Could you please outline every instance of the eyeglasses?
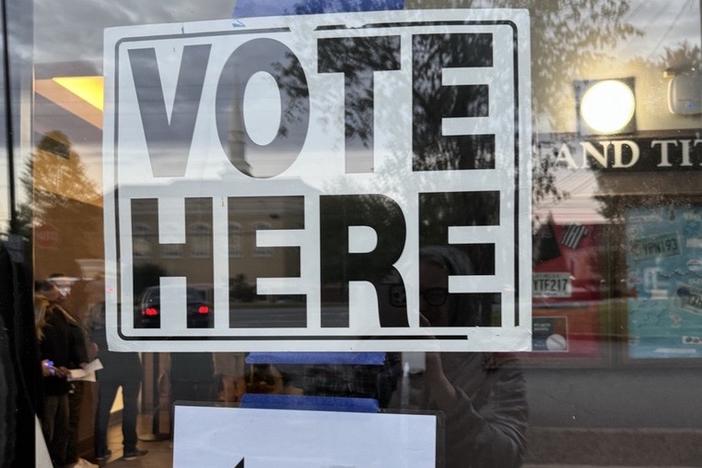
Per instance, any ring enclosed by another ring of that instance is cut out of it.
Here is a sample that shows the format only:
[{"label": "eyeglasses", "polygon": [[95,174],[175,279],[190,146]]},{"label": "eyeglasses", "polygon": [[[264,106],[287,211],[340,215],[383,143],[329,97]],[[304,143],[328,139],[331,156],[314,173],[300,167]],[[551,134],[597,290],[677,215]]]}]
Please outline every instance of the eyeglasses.
[{"label": "eyeglasses", "polygon": [[[436,287],[434,288],[429,288],[420,290],[420,295],[429,306],[441,306],[445,304],[449,294],[447,288]],[[399,307],[406,305],[406,299],[404,289],[402,286],[392,286],[390,290],[390,301],[392,306]]]}]

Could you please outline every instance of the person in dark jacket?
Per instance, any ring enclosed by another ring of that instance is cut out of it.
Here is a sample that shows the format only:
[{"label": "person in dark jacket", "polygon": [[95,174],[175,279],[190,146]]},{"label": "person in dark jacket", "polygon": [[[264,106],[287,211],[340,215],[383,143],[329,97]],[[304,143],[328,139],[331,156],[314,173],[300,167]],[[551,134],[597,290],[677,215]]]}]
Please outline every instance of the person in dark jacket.
[{"label": "person in dark jacket", "polygon": [[15,429],[16,422],[13,409],[16,403],[16,397],[17,385],[15,379],[14,367],[11,358],[11,350],[9,336],[2,313],[0,315],[0,468],[4,468],[10,466],[10,462],[14,457],[14,442],[13,438]]},{"label": "person in dark jacket", "polygon": [[44,407],[41,419],[42,427],[49,451],[54,464],[61,466],[67,463],[66,453],[69,433],[69,407],[68,394],[70,386],[67,378],[70,374],[68,369],[72,362],[78,362],[80,358],[72,341],[71,326],[77,326],[77,322],[58,304],[62,293],[50,282],[38,282],[36,287],[35,308],[36,329],[41,359],[45,370],[44,385]]},{"label": "person in dark jacket", "polygon": [[[43,379],[38,357],[38,347],[33,310],[33,290],[26,267],[21,263],[21,254],[17,253],[25,244],[0,241],[0,288],[0,369],[0,409],[0,429],[0,468],[34,466],[35,462],[35,423],[36,415],[41,413],[41,384]],[[7,247],[13,245],[14,256]]]},{"label": "person in dark jacket", "polygon": [[[445,451],[447,468],[490,467],[520,467],[526,448],[526,434],[528,415],[525,381],[515,359],[511,355],[502,353],[426,353],[424,373],[411,385],[409,402],[403,409],[439,410],[445,417]],[[489,326],[491,322],[492,306],[489,300],[473,301],[468,295],[448,294],[448,276],[470,275],[474,270],[469,258],[458,248],[433,246],[424,248],[420,252],[420,319],[425,326],[443,327],[450,326]]]},{"label": "person in dark jacket", "polygon": [[[80,423],[80,415],[83,398],[88,382],[80,381],[70,382],[69,395],[69,432],[67,450],[66,455],[68,463],[74,464],[81,462],[78,451],[78,431]],[[69,330],[71,341],[71,345],[75,350],[74,354],[78,360],[70,363],[71,369],[84,367],[89,361],[87,351],[85,332],[81,326],[77,324],[71,324]]]},{"label": "person in dark jacket", "polygon": [[[71,355],[77,359],[69,363],[68,369],[76,369],[84,367],[89,362],[86,337],[86,333],[80,323],[80,315],[76,313],[78,306],[75,292],[81,282],[74,284],[70,283],[61,285],[61,281],[67,276],[58,272],[51,275],[47,281],[55,285],[61,293],[60,297],[56,299],[56,304],[71,315],[73,319],[69,324],[70,345],[72,349]],[[79,381],[71,381],[69,385],[68,397],[69,413],[69,425],[66,452],[66,463],[70,465],[80,464],[85,465],[87,461],[80,459],[78,451],[78,433],[80,422],[81,407],[87,382]]]},{"label": "person in dark jacket", "polygon": [[[504,353],[425,353],[424,369],[412,375],[408,372],[396,383],[383,385],[392,395],[386,404],[382,385],[378,385],[374,392],[369,385],[360,392],[349,385],[321,388],[318,384],[319,380],[308,377],[324,371],[322,382],[359,382],[358,376],[343,379],[354,368],[347,366],[278,366],[284,380],[294,382],[296,389],[306,395],[355,396],[375,398],[385,408],[392,410],[430,411],[442,414],[444,419],[444,440],[439,442],[444,449],[445,468],[497,467],[510,468],[521,466],[526,448],[526,435],[528,416],[525,381],[514,357]],[[468,275],[475,271],[465,252],[453,247],[431,246],[420,250],[420,319],[425,327],[456,327],[489,326],[492,320],[493,303],[487,296],[476,301],[474,296],[448,293],[448,277]],[[389,377],[398,376],[398,357],[389,352],[384,366],[374,368],[378,383],[387,382]],[[397,304],[384,304],[380,307],[396,307]]]},{"label": "person in dark jacket", "polygon": [[105,325],[105,303],[98,303],[91,308],[87,322],[86,328],[91,341],[97,349],[97,357],[101,362],[104,368],[97,372],[98,398],[94,431],[94,441],[95,459],[101,463],[105,462],[111,457],[111,452],[107,446],[107,431],[109,424],[110,411],[119,388],[122,387],[123,401],[122,423],[123,443],[123,458],[128,461],[147,454],[147,450],[140,450],[137,446],[137,434],[136,427],[138,411],[137,401],[141,382],[142,368],[138,353],[130,352],[113,352],[108,350]]}]

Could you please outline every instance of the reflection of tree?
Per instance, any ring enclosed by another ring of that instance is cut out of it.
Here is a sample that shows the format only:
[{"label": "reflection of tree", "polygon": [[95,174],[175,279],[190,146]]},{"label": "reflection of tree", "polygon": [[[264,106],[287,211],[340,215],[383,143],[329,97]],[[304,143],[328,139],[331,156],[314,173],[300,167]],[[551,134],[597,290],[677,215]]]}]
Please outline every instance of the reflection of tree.
[{"label": "reflection of tree", "polygon": [[699,45],[692,44],[686,40],[672,47],[666,47],[663,54],[659,58],[655,60],[653,66],[657,66],[664,69],[670,69],[675,72],[682,72],[696,70],[702,70],[702,52]]},{"label": "reflection of tree", "polygon": [[256,297],[256,286],[249,283],[246,278],[246,274],[240,273],[230,280],[230,299],[246,302],[252,302]]},{"label": "reflection of tree", "polygon": [[32,166],[25,171],[22,181],[30,187],[33,180],[34,209],[35,219],[46,215],[47,210],[61,206],[66,206],[71,199],[89,204],[97,204],[100,197],[94,183],[88,177],[85,172],[85,168],[78,154],[72,150],[71,144],[66,135],[59,131],[52,131],[42,137],[33,156]]},{"label": "reflection of tree", "polygon": [[[532,83],[534,119],[539,128],[552,128],[566,120],[575,109],[573,103],[573,79],[584,74],[594,61],[605,58],[609,50],[619,43],[641,33],[623,19],[629,8],[627,1],[608,0],[541,1],[537,0],[496,0],[494,7],[526,8],[530,11],[532,55]],[[533,171],[533,196],[535,204],[549,198],[560,199],[563,195],[556,185],[551,158],[543,160],[534,158]],[[435,99],[424,102],[415,99],[415,113],[430,116],[450,108],[446,106],[446,101],[457,98],[449,93],[443,93]],[[389,52],[382,50],[354,49],[345,51],[345,60],[349,63],[361,63],[376,62]],[[373,121],[361,118],[363,106],[358,105],[356,117],[347,115],[354,110],[346,109],[347,118],[354,122],[356,137],[367,142],[372,132]],[[293,11],[298,14],[326,11],[338,6],[327,0],[316,0],[297,6]],[[280,86],[286,89],[298,89],[301,77],[295,76],[296,70],[289,68]],[[435,1],[416,0],[407,3],[407,8],[426,8],[437,6]],[[369,98],[367,90],[360,87],[348,101],[362,103]],[[473,6],[473,0],[457,1],[442,2],[446,7],[469,8]],[[380,119],[397,119],[396,109],[376,109]],[[435,79],[440,74],[428,69],[422,72],[427,80]],[[470,50],[453,50],[459,62]],[[431,129],[419,130],[416,134],[429,136],[437,134]],[[346,1],[349,11],[358,11],[358,5],[354,2]],[[480,96],[473,102],[462,103],[464,108],[479,104]],[[431,50],[425,50],[424,55],[431,56]],[[368,54],[375,55],[376,59],[369,59]],[[481,147],[473,147],[473,151],[480,151]],[[331,112],[333,103],[328,103]]]},{"label": "reflection of tree", "polygon": [[[633,196],[629,194],[609,194],[594,197],[600,202],[599,213],[612,224],[611,229],[623,229],[627,214],[631,209],[642,205],[653,206],[664,206],[671,203],[671,198],[669,190],[663,190],[648,181],[648,177],[642,177],[636,182],[631,179],[626,179],[629,185],[624,184],[618,192],[630,191],[633,187],[638,187],[639,196]],[[662,90],[668,78],[664,78],[664,71],[669,71],[672,75],[699,72],[702,62],[702,53],[700,46],[691,44],[686,39],[673,47],[666,47],[663,53],[658,56],[645,59],[638,57],[625,65],[641,70],[650,70],[654,74],[658,74]],[[612,182],[604,184],[609,178],[632,176],[630,172],[636,169],[628,170],[629,174],[596,166],[592,168],[600,186],[613,186]],[[698,133],[698,129],[690,128],[686,133],[683,129],[670,132],[670,138],[676,138],[681,139],[692,138]],[[628,249],[627,241],[622,232],[618,232],[612,239],[620,239],[619,251],[625,253]],[[671,148],[671,161],[680,156],[680,146],[676,145]],[[683,182],[686,177],[694,177],[689,172],[687,176],[681,174],[677,181]],[[676,198],[682,203],[688,203],[680,197]],[[648,166],[648,170],[656,170],[655,166]]]},{"label": "reflection of tree", "polygon": [[[624,297],[632,294],[629,290],[627,258],[631,249],[631,235],[626,233],[626,228],[634,226],[637,221],[632,220],[630,215],[645,206],[654,215],[664,207],[668,207],[672,222],[675,211],[674,207],[687,206],[695,206],[695,198],[688,195],[671,196],[671,192],[675,192],[678,188],[668,187],[661,189],[660,185],[650,182],[650,176],[656,177],[656,172],[651,172],[643,176],[639,176],[637,181],[631,178],[635,174],[594,167],[593,171],[600,187],[616,185],[616,177],[622,177],[617,193],[601,195],[593,197],[599,202],[599,213],[609,222],[604,227],[610,250],[607,254],[608,269],[611,273],[609,288],[613,297]],[[668,69],[674,74],[690,72],[701,69],[702,63],[702,54],[699,46],[685,40],[672,47],[666,47],[663,53],[656,57],[633,59],[629,65],[641,70],[651,70],[660,73],[661,84],[664,84],[663,72]],[[683,184],[687,178],[698,177],[694,172],[678,173],[676,181]],[[693,128],[687,133],[677,130],[673,134],[672,138],[688,138],[697,132]],[[672,159],[679,149],[675,146],[671,154]]]},{"label": "reflection of tree", "polygon": [[[548,131],[562,127],[574,116],[573,80],[586,75],[593,63],[608,56],[608,50],[641,33],[623,20],[630,7],[627,1],[603,0],[544,1],[534,0],[496,0],[494,7],[526,8],[530,11],[531,61],[534,129]],[[485,99],[478,93],[460,98],[456,88],[444,88],[429,99],[417,99],[417,88],[437,88],[435,81],[442,79],[439,68],[447,59],[431,60],[444,52],[436,42],[424,41],[415,53],[424,58],[414,65],[421,67],[413,76],[420,83],[402,83],[414,88],[413,113],[422,117],[413,121],[415,144],[413,150],[416,158],[418,149],[429,149],[435,154],[419,154],[423,161],[438,168],[455,167],[442,161],[442,154],[456,153],[456,141],[435,145],[433,141],[440,132],[443,115],[479,114]],[[345,120],[352,123],[351,137],[361,141],[365,148],[372,148],[373,118],[368,119],[367,108],[373,105],[373,88],[358,86],[344,90],[353,94],[345,100],[356,105],[345,109]],[[534,205],[550,200],[558,201],[567,196],[558,186],[553,157],[540,157],[534,150],[532,160],[532,199]],[[361,64],[380,63],[393,52],[382,48],[346,48],[329,55],[343,58],[346,80],[353,80],[352,70]],[[399,176],[406,165],[407,155],[398,153],[387,160],[383,173],[389,187],[402,187],[403,182]],[[412,115],[398,115],[397,108],[392,106],[380,107],[376,105],[375,113],[379,121],[391,122],[390,131],[401,132]],[[438,219],[455,218],[452,213],[466,209],[436,197],[430,200],[435,206],[426,206],[425,211]],[[298,76],[299,70],[282,67],[281,89],[301,90],[304,76]],[[330,3],[325,0],[314,0],[306,5],[298,6],[294,13],[302,14],[329,10]],[[338,103],[328,96],[320,96],[329,112],[323,112],[319,124],[328,125],[330,116],[335,114]],[[450,48],[457,64],[464,61],[472,48],[459,45]],[[481,153],[484,149],[481,145],[458,146],[458,152],[474,151],[478,165],[485,160]],[[474,2],[468,0],[443,2],[448,7],[470,8]],[[408,8],[435,7],[435,1],[408,1]],[[692,55],[688,47],[682,52],[665,51],[670,61],[675,57]],[[335,184],[337,189],[349,183],[344,179]],[[384,219],[381,212],[367,215]],[[347,1],[349,11],[358,10]],[[538,148],[539,136],[536,132],[534,140]],[[395,196],[401,202],[401,193]],[[492,66],[501,67],[497,61]],[[495,89],[497,93],[506,91]]]},{"label": "reflection of tree", "polygon": [[[575,113],[573,94],[573,81],[587,74],[593,63],[608,57],[610,50],[620,43],[642,34],[623,19],[630,9],[628,1],[604,0],[541,1],[537,0],[495,0],[494,7],[525,8],[530,11],[531,60],[534,130],[549,133],[554,129],[564,128]],[[436,94],[435,99],[415,99],[413,113],[424,116],[424,124],[441,125],[441,115],[477,110],[483,101],[479,95],[470,96],[468,101],[460,103],[455,90]],[[555,158],[541,157],[534,150],[533,167],[532,201],[535,205],[548,200],[557,201],[567,196],[558,185],[554,164]],[[435,62],[429,59],[440,52],[431,41],[424,43],[426,49],[417,52],[427,60],[417,62],[422,68],[418,75],[426,81],[418,86],[429,85],[442,76],[435,67],[443,61]],[[382,50],[353,49],[344,51],[345,59],[348,64],[376,62],[389,52]],[[356,117],[347,115],[354,109],[346,108],[346,119],[352,121],[356,127],[355,137],[366,140],[366,148],[372,131],[373,119],[360,118],[364,107],[359,104]],[[425,208],[434,216],[451,218],[454,210],[465,210],[464,206],[455,206],[436,196],[436,206]],[[378,119],[390,120],[398,127],[406,126],[409,115],[397,115],[397,109],[391,107],[375,109]],[[403,174],[400,168],[406,167],[405,154],[397,154],[387,161],[383,173],[392,179],[394,174]],[[433,127],[415,129],[415,136],[429,143],[434,136],[442,134]],[[363,103],[374,96],[367,89],[359,88],[347,102]],[[666,51],[667,61],[674,62],[679,58],[694,55],[691,46],[681,51]],[[429,0],[406,1],[407,8],[424,8],[435,7],[437,2]],[[297,13],[309,13],[313,11],[324,11],[325,0],[315,0],[311,8],[299,7]],[[469,8],[476,2],[467,0],[440,2],[447,7]],[[453,47],[451,52],[457,54],[457,63],[471,51],[467,48]],[[288,73],[282,86],[287,87],[299,80],[293,73]],[[326,104],[330,110],[323,117],[325,123],[335,110],[331,98]],[[401,187],[404,182],[394,175],[397,180],[390,180],[388,186]],[[438,151],[451,152],[452,148],[439,146]],[[479,146],[460,150],[480,151]],[[537,145],[540,139],[536,132],[534,140]],[[375,58],[368,60],[368,54],[375,54]],[[498,68],[501,63],[497,62],[492,65]]]},{"label": "reflection of tree", "polygon": [[[502,6],[529,8],[531,15],[532,69],[534,118],[536,127],[557,128],[575,112],[573,101],[573,78],[585,75],[592,64],[608,55],[608,51],[619,43],[641,33],[632,26],[624,22],[624,17],[629,10],[629,2],[614,0],[595,0],[551,1],[525,0],[513,1],[503,0]],[[554,175],[553,158],[540,158],[536,152],[533,161],[533,198],[535,204],[548,199],[560,200],[565,194],[557,187]],[[537,133],[535,141],[540,141]]]},{"label": "reflection of tree", "polygon": [[85,167],[80,157],[73,149],[68,137],[60,131],[51,131],[41,138],[21,177],[21,181],[28,193],[32,193],[32,204],[21,205],[18,214],[17,232],[28,238],[30,226],[48,228],[54,235],[58,245],[52,246],[58,256],[49,260],[47,254],[45,260],[54,261],[66,268],[66,261],[71,261],[77,258],[100,258],[102,254],[102,231],[101,196],[93,181],[86,174]]},{"label": "reflection of tree", "polygon": [[[674,74],[698,71],[702,68],[702,51],[699,45],[694,45],[685,40],[672,47],[666,47],[663,53],[656,57],[652,57],[647,59],[637,58],[632,61],[638,69],[660,71],[662,77],[664,69]],[[623,223],[626,213],[633,207],[640,205],[641,199],[629,196],[613,195],[595,197],[601,202],[600,213],[612,223]],[[653,189],[646,190],[645,198],[649,206],[662,206],[670,203],[670,195],[664,191]],[[594,171],[597,178],[601,180],[611,176],[612,172],[595,166]],[[684,132],[676,131],[677,138],[690,138]],[[672,153],[676,153],[679,147],[674,147]],[[697,133],[691,129],[690,134]]]},{"label": "reflection of tree", "polygon": [[[502,6],[529,8],[531,15],[532,66],[534,100],[534,107],[538,119],[546,119],[553,125],[558,116],[551,113],[560,103],[572,101],[572,80],[574,76],[582,76],[595,61],[608,56],[608,51],[621,42],[641,33],[624,21],[624,17],[629,10],[629,2],[617,0],[573,0],[547,1],[531,0],[511,1],[503,0]],[[574,111],[572,104],[565,107]]]}]

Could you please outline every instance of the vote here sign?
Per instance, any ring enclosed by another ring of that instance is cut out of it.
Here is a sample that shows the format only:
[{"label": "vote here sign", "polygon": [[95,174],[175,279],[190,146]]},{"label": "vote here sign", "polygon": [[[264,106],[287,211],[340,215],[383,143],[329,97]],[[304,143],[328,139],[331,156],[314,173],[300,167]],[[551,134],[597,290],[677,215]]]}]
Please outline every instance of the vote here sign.
[{"label": "vote here sign", "polygon": [[436,350],[447,351],[529,350],[531,341],[530,128],[530,69],[529,14],[524,10],[415,10],[405,11],[277,17],[112,28],[105,31],[104,196],[106,272],[106,325],[110,349],[149,351],[345,351]]}]

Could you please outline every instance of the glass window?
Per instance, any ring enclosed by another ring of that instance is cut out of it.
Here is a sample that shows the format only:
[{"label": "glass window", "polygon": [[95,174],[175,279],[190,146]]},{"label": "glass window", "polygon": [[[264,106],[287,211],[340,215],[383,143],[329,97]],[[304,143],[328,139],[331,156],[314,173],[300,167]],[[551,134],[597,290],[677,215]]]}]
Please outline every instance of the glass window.
[{"label": "glass window", "polygon": [[198,257],[206,257],[211,256],[212,234],[209,225],[201,224],[197,224],[192,227],[191,234],[194,238],[192,246],[192,255]]},{"label": "glass window", "polygon": [[[270,223],[260,222],[253,225],[252,227],[254,237],[256,237],[261,231],[270,230],[272,227]],[[272,254],[272,249],[265,247],[259,247],[257,246],[254,251],[254,256],[261,257],[270,257]]]},{"label": "glass window", "polygon": [[147,257],[151,255],[153,242],[153,234],[151,234],[149,226],[144,224],[137,224],[133,226],[134,244],[133,248],[134,250],[134,255],[140,257]]},{"label": "glass window", "polygon": [[242,253],[241,242],[240,238],[242,230],[241,224],[237,223],[229,223],[229,257],[241,257]]},{"label": "glass window", "polygon": [[[438,416],[436,466],[697,466],[702,459],[698,389],[702,385],[702,90],[701,3],[691,0],[399,0],[338,2],[331,0],[241,1],[9,2],[11,121],[0,111],[0,149],[12,134],[17,194],[10,200],[9,153],[0,150],[0,239],[33,284],[35,322],[17,342],[37,347],[42,371],[38,438],[56,464],[142,458],[150,467],[173,466],[175,452],[186,446],[174,433],[201,428],[229,427],[204,411],[184,423],[175,418],[175,401],[193,408],[347,409],[346,413]],[[400,466],[421,452],[426,442],[389,429],[388,450],[396,443]],[[208,432],[186,449],[210,454],[239,447]],[[327,459],[327,448],[311,447],[305,466],[355,466],[350,460]],[[326,15],[302,36],[282,18]],[[99,357],[102,368],[93,377],[69,383],[66,370],[82,371]],[[355,339],[342,353],[326,341]],[[348,433],[330,458],[352,448]],[[292,432],[322,430],[308,421]],[[384,425],[369,424],[359,438]]]}]

